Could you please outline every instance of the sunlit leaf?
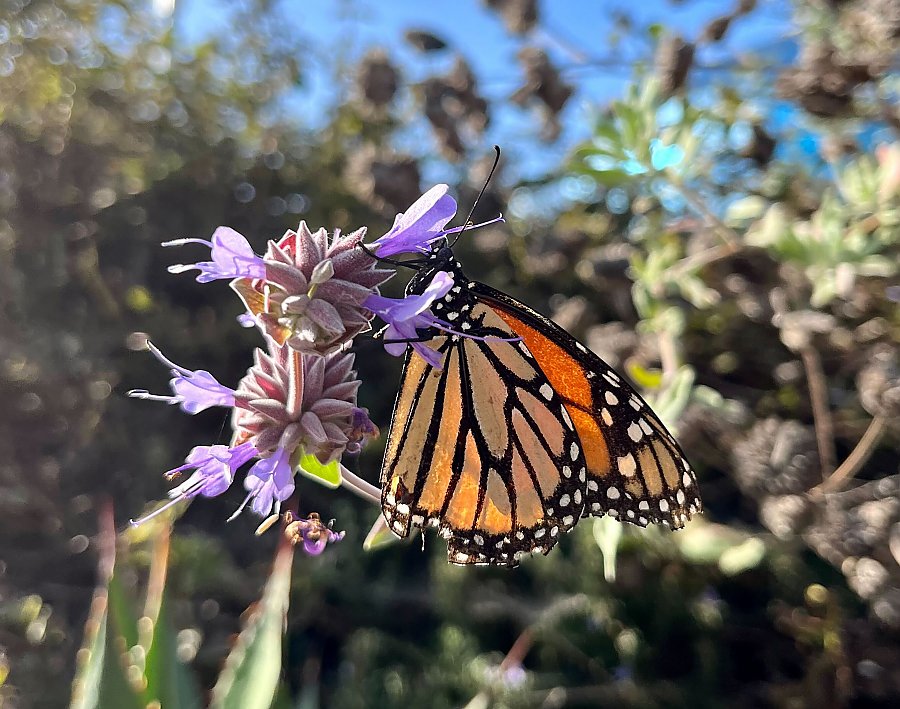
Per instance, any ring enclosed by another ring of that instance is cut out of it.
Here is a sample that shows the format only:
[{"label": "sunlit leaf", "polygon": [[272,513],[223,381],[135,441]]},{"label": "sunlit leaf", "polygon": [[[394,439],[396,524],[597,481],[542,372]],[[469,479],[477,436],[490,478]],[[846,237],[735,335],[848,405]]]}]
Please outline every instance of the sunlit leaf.
[{"label": "sunlit leaf", "polygon": [[757,538],[753,537],[738,545],[725,550],[720,556],[718,564],[720,569],[725,575],[733,576],[756,567],[764,560],[766,549],[764,542]]},{"label": "sunlit leaf", "polygon": [[124,647],[123,639],[116,632],[115,624],[111,620],[108,588],[96,593],[85,628],[85,640],[80,653],[73,686],[70,709],[102,709],[109,707],[128,709],[138,709],[146,705],[127,680],[121,654]]},{"label": "sunlit leaf", "polygon": [[364,550],[368,551],[393,544],[402,540],[388,528],[383,515],[379,515],[365,538],[363,545]]},{"label": "sunlit leaf", "polygon": [[653,370],[647,369],[637,362],[632,360],[626,361],[626,371],[631,380],[635,382],[641,389],[650,390],[658,389],[662,383],[663,374],[661,370]]},{"label": "sunlit leaf", "polygon": [[297,466],[297,470],[302,474],[329,488],[335,489],[341,486],[342,480],[339,461],[333,461],[327,464],[322,464],[314,455],[302,455]]},{"label": "sunlit leaf", "polygon": [[212,692],[212,707],[219,709],[270,709],[280,685],[282,658],[282,641],[289,601],[293,547],[285,541],[280,546],[276,556],[272,572],[266,584],[262,598],[239,635],[234,647],[226,660],[224,668]]},{"label": "sunlit leaf", "polygon": [[188,709],[202,706],[201,698],[191,673],[178,656],[178,646],[176,632],[171,623],[167,598],[167,594],[163,593],[153,628],[150,644],[146,654],[145,673],[148,684],[148,693],[159,702],[162,707],[184,707]]},{"label": "sunlit leaf", "polygon": [[616,576],[616,563],[618,548],[623,532],[623,525],[609,516],[603,516],[594,520],[593,532],[595,540],[603,557],[604,578],[609,583],[614,583]]}]

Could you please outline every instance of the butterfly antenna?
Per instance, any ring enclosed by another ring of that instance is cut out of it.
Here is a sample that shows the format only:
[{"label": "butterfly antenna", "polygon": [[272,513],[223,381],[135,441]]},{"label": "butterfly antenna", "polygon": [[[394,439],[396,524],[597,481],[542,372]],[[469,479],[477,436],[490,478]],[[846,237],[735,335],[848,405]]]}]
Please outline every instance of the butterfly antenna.
[{"label": "butterfly antenna", "polygon": [[499,162],[501,151],[499,146],[495,144],[494,149],[496,154],[490,171],[480,191],[473,204],[461,230],[456,235],[453,240],[449,245],[452,248],[466,229],[470,226],[472,217],[479,201],[484,194],[489,184]]}]

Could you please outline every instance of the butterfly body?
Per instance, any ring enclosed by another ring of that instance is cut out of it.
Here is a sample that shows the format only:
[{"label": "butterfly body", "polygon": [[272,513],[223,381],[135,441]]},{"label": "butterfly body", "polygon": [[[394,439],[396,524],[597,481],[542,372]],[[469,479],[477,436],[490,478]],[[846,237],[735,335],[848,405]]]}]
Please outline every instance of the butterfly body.
[{"label": "butterfly body", "polygon": [[435,247],[407,288],[408,294],[421,294],[439,270],[452,274],[455,284],[432,308],[433,315],[449,327],[431,329],[423,335],[440,355],[443,366],[434,368],[418,355],[408,350],[382,469],[382,508],[391,531],[404,538],[415,527],[435,527],[448,539],[450,563],[516,566],[524,553],[548,553],[563,533],[571,529],[581,517],[607,514],[643,527],[655,521],[678,529],[700,506],[696,480],[678,445],[643,399],[610,367],[553,322],[502,292],[467,278],[449,246]]}]

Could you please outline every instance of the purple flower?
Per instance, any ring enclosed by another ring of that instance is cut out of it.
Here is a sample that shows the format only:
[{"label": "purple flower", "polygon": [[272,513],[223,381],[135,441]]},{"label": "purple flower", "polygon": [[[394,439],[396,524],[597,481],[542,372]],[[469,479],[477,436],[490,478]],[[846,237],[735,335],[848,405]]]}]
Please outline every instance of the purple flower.
[{"label": "purple flower", "polygon": [[240,513],[246,504],[252,500],[251,509],[260,516],[268,516],[274,507],[277,514],[281,502],[287,499],[293,492],[295,487],[293,480],[294,474],[289,460],[290,456],[285,448],[279,447],[271,456],[259,460],[250,470],[245,478],[244,487],[250,492],[234,516]]},{"label": "purple flower", "polygon": [[304,550],[309,555],[321,555],[328,543],[334,543],[343,539],[345,535],[345,531],[334,532],[329,525],[323,524],[318,513],[312,512],[307,519],[293,519],[291,515],[287,513],[288,523],[284,532],[292,544],[296,545],[302,542]]},{"label": "purple flower", "polygon": [[166,472],[166,477],[170,479],[189,469],[194,469],[194,473],[180,485],[169,492],[169,497],[181,499],[191,498],[199,494],[205,497],[213,497],[221,494],[229,488],[238,469],[259,453],[252,443],[245,443],[230,449],[224,445],[202,446],[194,447],[185,460],[185,464]]},{"label": "purple flower", "polygon": [[449,187],[445,184],[437,184],[420,197],[406,212],[398,214],[390,231],[369,245],[371,250],[379,256],[384,257],[399,253],[426,250],[428,245],[445,234],[444,227],[456,213],[457,207],[456,201],[447,194]]},{"label": "purple flower", "polygon": [[349,441],[346,447],[346,452],[352,454],[358,454],[370,439],[377,438],[380,434],[379,428],[370,420],[368,409],[358,407],[354,407],[351,411],[351,422],[348,434]]},{"label": "purple flower", "polygon": [[326,464],[341,457],[349,440],[353,409],[356,405],[356,393],[360,383],[353,368],[354,355],[342,352],[322,356],[302,355],[285,344],[281,346],[269,339],[269,353],[256,349],[255,363],[238,385],[232,422],[235,442],[252,441],[264,455],[279,448],[286,449],[289,455],[299,448]]},{"label": "purple flower", "polygon": [[166,472],[166,477],[170,479],[176,477],[186,470],[194,470],[190,477],[178,486],[169,491],[171,501],[153,512],[138,520],[132,520],[133,525],[139,525],[161,514],[179,502],[196,496],[213,497],[221,494],[229,488],[238,469],[259,453],[250,442],[230,448],[220,445],[194,447],[185,459],[185,464]]},{"label": "purple flower", "polygon": [[[405,252],[427,252],[433,242],[449,234],[458,233],[467,227],[463,225],[449,229],[444,228],[456,213],[457,207],[456,201],[447,194],[448,188],[447,184],[438,184],[420,197],[406,212],[398,214],[390,231],[371,243],[369,247],[372,252],[382,258]],[[475,225],[468,226],[470,230],[504,220],[501,215],[494,219]]]},{"label": "purple flower", "polygon": [[411,295],[401,299],[390,298],[378,295],[369,296],[363,304],[388,324],[383,336],[385,340],[402,340],[398,342],[385,342],[385,351],[394,356],[401,356],[409,343],[432,367],[439,368],[441,364],[440,355],[424,343],[412,341],[419,337],[417,330],[442,325],[429,310],[433,303],[446,295],[453,286],[453,276],[446,271],[438,271],[424,292],[418,295]]},{"label": "purple flower", "polygon": [[148,341],[148,348],[159,361],[169,367],[173,376],[169,383],[175,395],[171,396],[154,395],[145,390],[137,389],[127,392],[127,397],[164,402],[171,405],[178,404],[185,413],[194,414],[214,406],[234,407],[234,390],[222,385],[206,370],[189,370],[178,365],[167,359],[157,347]]},{"label": "purple flower", "polygon": [[193,269],[201,271],[195,280],[201,283],[206,283],[215,280],[241,278],[261,279],[265,277],[266,271],[263,259],[254,253],[247,239],[231,228],[221,226],[214,231],[211,241],[187,238],[164,242],[162,246],[178,246],[190,243],[198,243],[210,247],[212,260],[188,264],[176,264],[168,268],[169,273],[180,273]]},{"label": "purple flower", "polygon": [[256,326],[257,324],[255,316],[251,313],[246,312],[237,316],[236,319],[239,325],[244,328],[251,328]]}]

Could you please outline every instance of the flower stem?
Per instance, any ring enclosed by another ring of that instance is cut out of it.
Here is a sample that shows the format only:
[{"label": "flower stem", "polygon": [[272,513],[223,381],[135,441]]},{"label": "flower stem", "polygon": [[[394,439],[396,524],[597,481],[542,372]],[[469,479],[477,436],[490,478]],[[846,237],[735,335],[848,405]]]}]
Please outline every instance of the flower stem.
[{"label": "flower stem", "polygon": [[377,487],[366,481],[361,478],[341,464],[340,468],[342,479],[342,486],[346,488],[358,496],[371,502],[377,506],[381,507],[381,490]]},{"label": "flower stem", "polygon": [[287,397],[286,406],[288,415],[292,418],[297,418],[301,413],[304,389],[303,355],[296,350],[290,349],[289,370],[290,386]]},{"label": "flower stem", "polygon": [[881,416],[876,416],[870,423],[862,437],[853,450],[839,467],[825,480],[809,492],[814,495],[829,493],[841,489],[846,482],[856,474],[869,458],[884,434],[887,424],[887,419]]}]

